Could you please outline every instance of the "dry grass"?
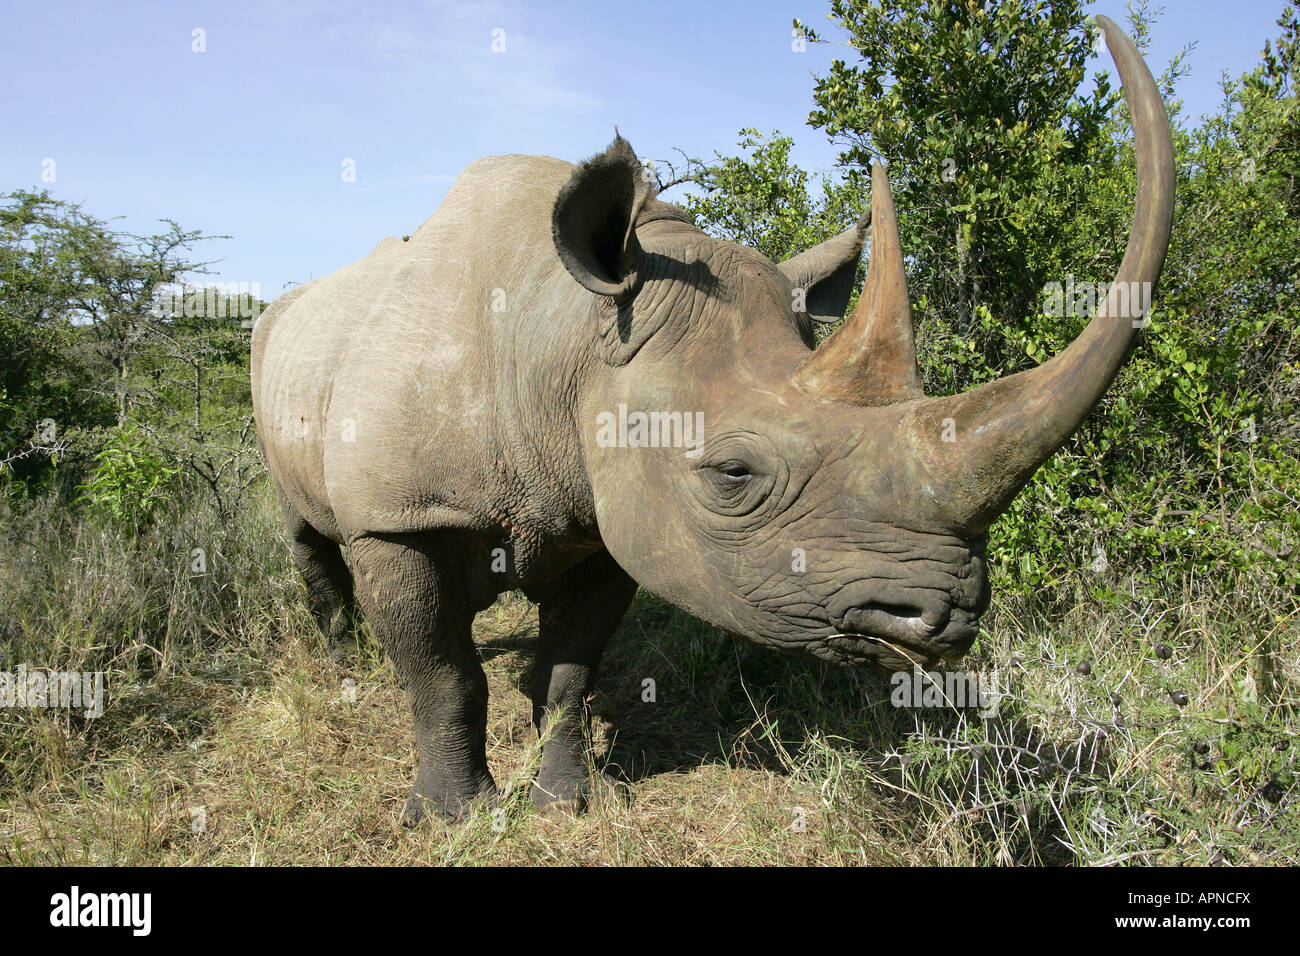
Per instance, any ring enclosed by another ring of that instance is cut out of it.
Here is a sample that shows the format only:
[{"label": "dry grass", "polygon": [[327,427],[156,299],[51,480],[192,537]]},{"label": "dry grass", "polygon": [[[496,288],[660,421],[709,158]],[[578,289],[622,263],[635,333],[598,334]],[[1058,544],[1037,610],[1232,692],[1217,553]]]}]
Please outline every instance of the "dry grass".
[{"label": "dry grass", "polygon": [[[365,634],[360,657],[343,670],[328,660],[305,611],[266,500],[260,500],[237,529],[219,528],[195,509],[130,542],[44,506],[0,515],[17,531],[0,554],[0,663],[109,671],[110,707],[94,722],[64,711],[0,710],[0,861],[16,864],[168,865],[683,864],[1298,863],[1300,854],[1294,786],[1297,688],[1296,617],[1271,611],[1265,628],[1190,596],[1161,608],[1104,609],[1086,602],[1047,621],[1018,601],[998,606],[970,664],[1008,693],[997,718],[983,721],[971,711],[915,711],[891,707],[888,678],[782,658],[723,636],[647,596],[640,597],[612,644],[594,701],[597,763],[626,780],[626,799],[577,819],[551,819],[532,812],[526,797],[538,750],[525,691],[536,632],[536,608],[511,595],[480,616],[475,628],[490,683],[489,761],[504,795],[499,813],[484,809],[462,826],[404,830],[397,817],[415,768],[405,703],[392,671]],[[211,571],[201,578],[183,573],[194,546],[209,548]],[[646,677],[656,680],[657,700],[641,700]]]},{"label": "dry grass", "polygon": [[[550,863],[579,864],[814,863],[826,857],[828,834],[814,808],[802,833],[792,826],[794,807],[817,808],[817,791],[782,773],[715,759],[634,780],[631,799],[575,819],[556,820],[534,813],[527,804],[527,787],[538,749],[527,698],[521,689],[536,632],[536,609],[521,601],[491,610],[478,624],[493,696],[488,738],[490,767],[505,793],[501,815],[484,810],[464,826],[406,830],[396,820],[415,768],[405,701],[388,665],[372,659],[347,672],[330,663],[313,639],[288,641],[263,671],[254,660],[223,656],[208,680],[177,679],[167,694],[136,701],[119,697],[114,704],[161,725],[145,734],[133,719],[71,769],[60,765],[41,785],[24,791],[0,810],[8,836],[4,853],[11,862],[45,864],[497,864]],[[69,749],[59,718],[35,711],[28,732],[53,754]],[[870,860],[894,860],[883,833],[873,833]],[[603,756],[610,754],[610,724],[598,718],[596,740]],[[285,630],[308,636],[309,621],[295,614],[283,622]],[[348,700],[347,679],[354,680],[355,703]]]}]

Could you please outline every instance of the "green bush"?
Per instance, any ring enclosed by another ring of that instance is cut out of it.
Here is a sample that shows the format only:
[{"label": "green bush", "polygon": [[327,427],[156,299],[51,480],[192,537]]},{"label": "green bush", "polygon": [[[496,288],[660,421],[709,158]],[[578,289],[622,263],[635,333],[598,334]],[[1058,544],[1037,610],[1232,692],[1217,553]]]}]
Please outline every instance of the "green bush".
[{"label": "green bush", "polygon": [[81,494],[76,503],[86,505],[88,511],[121,530],[136,529],[151,524],[160,506],[167,501],[169,487],[180,471],[149,450],[144,436],[138,428],[129,424],[109,430],[104,444],[96,457],[87,483],[77,487]]}]

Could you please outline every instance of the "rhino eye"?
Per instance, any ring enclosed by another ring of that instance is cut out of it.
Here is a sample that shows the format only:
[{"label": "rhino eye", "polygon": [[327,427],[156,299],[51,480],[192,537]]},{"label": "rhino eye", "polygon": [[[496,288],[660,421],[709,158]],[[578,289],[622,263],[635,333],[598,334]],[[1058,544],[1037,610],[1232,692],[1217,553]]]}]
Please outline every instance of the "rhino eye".
[{"label": "rhino eye", "polygon": [[752,476],[750,469],[745,463],[735,460],[730,460],[714,466],[713,469],[726,484],[738,484],[749,480]]},{"label": "rhino eye", "polygon": [[728,440],[726,435],[716,441],[717,447],[710,449],[713,453],[693,469],[698,480],[689,483],[697,501],[707,510],[729,518],[743,517],[751,514],[768,502],[781,469],[780,460],[759,453],[762,449],[754,449],[753,445],[761,443],[762,439],[757,437],[751,441]]}]

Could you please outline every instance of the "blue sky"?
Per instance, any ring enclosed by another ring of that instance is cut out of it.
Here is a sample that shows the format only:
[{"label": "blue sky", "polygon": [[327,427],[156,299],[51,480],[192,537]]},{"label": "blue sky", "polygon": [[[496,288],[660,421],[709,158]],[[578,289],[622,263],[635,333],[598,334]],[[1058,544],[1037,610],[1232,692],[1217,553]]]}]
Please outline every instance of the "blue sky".
[{"label": "blue sky", "polygon": [[[411,232],[434,211],[458,171],[479,155],[539,152],[575,161],[605,147],[616,123],[641,156],[668,157],[675,146],[699,156],[734,152],[739,128],[779,129],[796,137],[795,161],[811,169],[830,167],[838,150],[807,124],[813,80],[845,48],[811,44],[803,54],[791,51],[791,20],[798,17],[833,39],[826,0],[656,0],[652,3],[518,0],[375,2],[287,0],[260,3],[62,2],[8,4],[0,37],[6,92],[0,100],[0,191],[44,186],[101,217],[124,216],[123,227],[151,232],[161,216],[227,238],[200,249],[222,281],[257,283],[268,300],[287,284],[327,274],[366,254],[383,237]],[[1220,73],[1236,75],[1254,66],[1265,40],[1275,38],[1284,0],[1167,0],[1149,59],[1156,73],[1184,43],[1197,42],[1181,92],[1192,116],[1216,108]],[[1100,0],[1090,8],[1124,23],[1124,0]],[[54,183],[42,183],[42,162],[54,159]],[[343,182],[343,162],[355,161],[356,182]],[[205,52],[194,52],[194,29],[201,29]]]}]

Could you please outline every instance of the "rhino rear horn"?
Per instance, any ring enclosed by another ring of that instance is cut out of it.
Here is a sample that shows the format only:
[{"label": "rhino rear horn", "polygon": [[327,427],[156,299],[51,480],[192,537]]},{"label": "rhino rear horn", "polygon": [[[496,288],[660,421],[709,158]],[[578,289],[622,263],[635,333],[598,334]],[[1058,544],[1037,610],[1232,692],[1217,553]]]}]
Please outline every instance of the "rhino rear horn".
[{"label": "rhino rear horn", "polygon": [[872,172],[871,228],[872,238],[867,279],[854,313],[830,338],[799,367],[794,380],[801,387],[839,401],[862,405],[884,405],[923,397],[914,342],[913,326],[897,220],[887,176],[881,162],[875,161]]},{"label": "rhino rear horn", "polygon": [[605,151],[582,163],[558,194],[552,213],[552,233],[555,246],[562,263],[573,278],[589,291],[623,302],[631,298],[638,288],[641,253],[634,226],[641,209],[654,197],[653,180],[627,141],[618,134]]}]

